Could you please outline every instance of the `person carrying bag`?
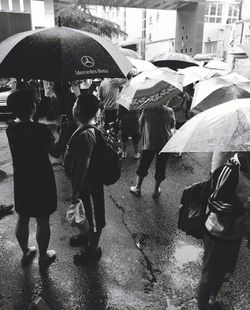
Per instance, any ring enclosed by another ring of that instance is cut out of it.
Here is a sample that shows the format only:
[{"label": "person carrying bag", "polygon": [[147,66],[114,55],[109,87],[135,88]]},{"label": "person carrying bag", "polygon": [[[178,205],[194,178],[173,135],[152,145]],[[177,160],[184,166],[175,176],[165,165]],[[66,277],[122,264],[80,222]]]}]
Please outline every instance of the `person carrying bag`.
[{"label": "person carrying bag", "polygon": [[213,174],[212,193],[208,200],[207,219],[205,223],[206,230],[203,237],[204,247],[204,252],[202,273],[198,288],[198,310],[204,310],[209,305],[214,305],[216,302],[216,297],[221,287],[226,274],[228,273],[232,274],[235,270],[241,244],[242,238],[250,235],[250,152],[239,152],[223,166],[215,170]]}]

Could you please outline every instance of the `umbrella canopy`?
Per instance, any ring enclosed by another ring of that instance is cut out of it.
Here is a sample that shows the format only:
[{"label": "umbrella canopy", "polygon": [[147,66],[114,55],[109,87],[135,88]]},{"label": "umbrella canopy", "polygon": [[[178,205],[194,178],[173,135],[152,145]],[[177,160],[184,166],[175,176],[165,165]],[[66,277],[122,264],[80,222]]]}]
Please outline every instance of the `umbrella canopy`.
[{"label": "umbrella canopy", "polygon": [[0,76],[24,78],[37,78],[50,81],[65,81],[94,78],[99,77],[125,77],[132,68],[131,64],[125,56],[120,52],[118,48],[109,41],[97,35],[65,27],[53,27],[51,28],[23,32],[12,36],[0,43]]},{"label": "umbrella canopy", "polygon": [[196,66],[192,66],[182,69],[178,69],[178,72],[184,74],[184,79],[183,86],[186,86],[195,82],[202,80],[208,79],[215,75],[220,75],[224,74],[219,71],[207,68]]},{"label": "umbrella canopy", "polygon": [[119,48],[120,50],[125,56],[130,57],[136,59],[141,59],[141,57],[133,50],[126,48],[121,47]]},{"label": "umbrella canopy", "polygon": [[136,69],[136,70],[138,73],[146,71],[151,71],[157,69],[156,65],[155,67],[151,62],[145,60],[132,58],[133,57],[127,57],[132,64]]},{"label": "umbrella canopy", "polygon": [[118,102],[126,108],[130,110],[133,109],[140,109],[146,105],[146,104],[153,103],[160,100],[166,102],[175,94],[181,92],[183,88],[182,85],[184,76],[177,72],[167,68],[158,68],[158,69],[150,71],[143,72],[132,78],[122,90]]},{"label": "umbrella canopy", "polygon": [[209,61],[208,62],[205,66],[205,68],[207,68],[219,70],[228,71],[229,69],[229,67],[227,63],[221,60],[218,59],[214,59]]},{"label": "umbrella canopy", "polygon": [[240,98],[250,98],[250,80],[247,79],[235,72],[230,73],[220,77],[214,77],[196,84],[192,104],[190,108],[200,112],[222,103],[235,99]]},{"label": "umbrella canopy", "polygon": [[246,151],[250,151],[250,99],[240,99],[236,100],[233,100],[212,108],[195,116],[189,120],[175,133],[164,147],[161,152],[212,152],[216,151],[221,152]]},{"label": "umbrella canopy", "polygon": [[185,68],[191,66],[198,66],[198,63],[190,56],[185,54],[179,53],[170,53],[164,52],[164,53],[157,55],[151,59],[151,62],[155,65],[159,67],[167,67],[171,69],[176,70],[180,68]]}]

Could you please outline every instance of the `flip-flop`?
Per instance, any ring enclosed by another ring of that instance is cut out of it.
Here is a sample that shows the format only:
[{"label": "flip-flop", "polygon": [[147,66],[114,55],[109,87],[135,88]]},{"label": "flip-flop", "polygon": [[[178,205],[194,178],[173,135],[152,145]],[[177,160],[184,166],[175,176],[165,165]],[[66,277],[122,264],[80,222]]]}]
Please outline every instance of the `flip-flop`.
[{"label": "flip-flop", "polygon": [[23,256],[22,259],[22,263],[27,263],[32,261],[35,256],[37,252],[37,250],[35,246],[31,246],[33,247],[29,247],[27,251]]},{"label": "flip-flop", "polygon": [[56,260],[56,252],[53,250],[48,250],[46,254],[46,256],[42,257],[39,258],[39,264],[40,268],[44,268],[47,267]]}]

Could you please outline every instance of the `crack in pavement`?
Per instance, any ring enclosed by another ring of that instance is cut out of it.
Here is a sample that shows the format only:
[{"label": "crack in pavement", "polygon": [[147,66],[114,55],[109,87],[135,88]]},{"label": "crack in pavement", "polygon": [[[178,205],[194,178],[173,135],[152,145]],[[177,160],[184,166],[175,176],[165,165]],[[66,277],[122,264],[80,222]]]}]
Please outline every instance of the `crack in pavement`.
[{"label": "crack in pavement", "polygon": [[162,272],[158,269],[154,268],[154,265],[150,260],[143,248],[143,244],[145,240],[145,236],[143,234],[137,233],[132,233],[127,224],[125,221],[124,216],[126,211],[125,210],[118,202],[112,194],[110,189],[108,189],[109,193],[109,197],[114,203],[117,208],[122,211],[123,217],[122,215],[122,220],[125,226],[129,232],[134,242],[136,247],[138,248],[142,255],[146,264],[146,267],[149,274],[149,278],[148,279],[149,283],[144,285],[144,291],[146,294],[150,294],[153,290],[155,285],[157,282],[157,276]]}]

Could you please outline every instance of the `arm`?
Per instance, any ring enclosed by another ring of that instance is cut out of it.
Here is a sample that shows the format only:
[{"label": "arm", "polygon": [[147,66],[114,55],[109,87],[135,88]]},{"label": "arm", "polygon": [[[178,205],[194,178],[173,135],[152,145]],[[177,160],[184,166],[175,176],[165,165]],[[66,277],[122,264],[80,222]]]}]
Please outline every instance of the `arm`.
[{"label": "arm", "polygon": [[74,168],[72,178],[72,201],[73,203],[77,201],[79,194],[80,190],[87,175],[88,168],[90,163],[90,159],[93,151],[94,145],[90,140],[90,137],[86,130],[75,142],[77,143],[75,151],[75,157]]},{"label": "arm", "polygon": [[67,122],[63,123],[59,134],[59,137],[57,141],[54,141],[47,146],[47,150],[50,155],[56,158],[57,158],[62,154],[65,149],[67,141],[66,142],[67,132],[69,129],[69,127],[67,123],[65,123]]}]

